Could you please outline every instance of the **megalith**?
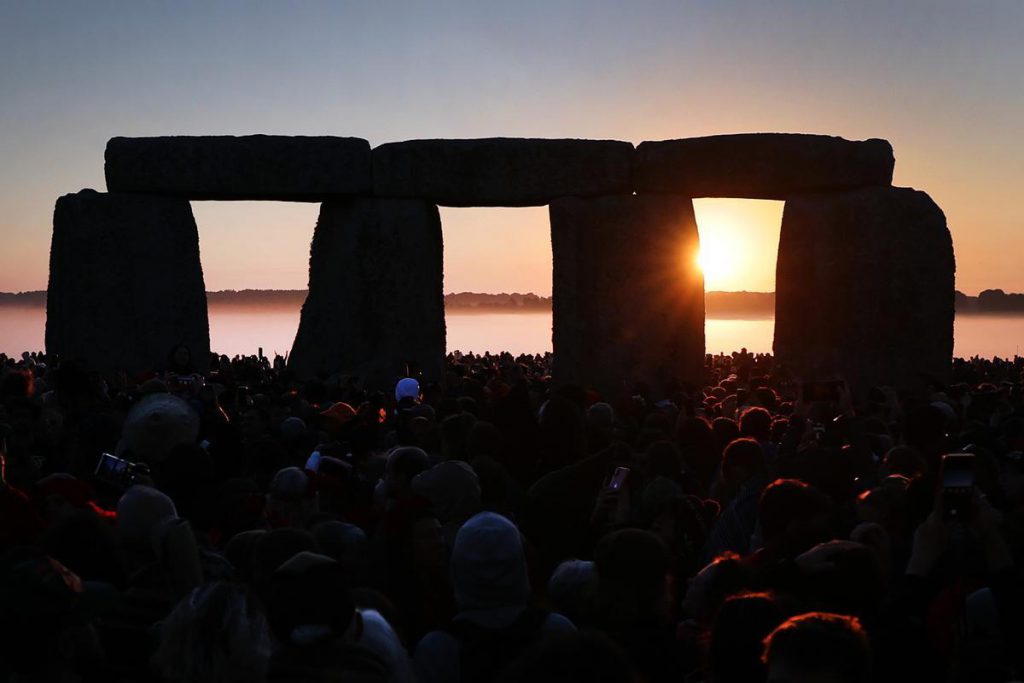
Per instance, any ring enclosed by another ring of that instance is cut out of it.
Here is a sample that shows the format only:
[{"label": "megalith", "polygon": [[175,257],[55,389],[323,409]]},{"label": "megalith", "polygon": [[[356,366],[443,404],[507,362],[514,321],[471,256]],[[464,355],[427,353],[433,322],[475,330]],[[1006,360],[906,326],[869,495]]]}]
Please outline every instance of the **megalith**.
[{"label": "megalith", "polygon": [[384,144],[373,150],[374,194],[378,196],[421,198],[444,206],[539,206],[561,196],[588,196],[632,192],[631,177],[634,149],[632,143],[609,140],[485,138],[481,139],[426,139]]},{"label": "megalith", "polygon": [[197,200],[255,200],[322,201],[339,197],[370,194],[372,187],[371,150],[367,140],[352,137],[251,135],[247,136],[175,136],[139,138],[115,137],[108,141],[105,154],[105,173],[109,192],[133,192],[168,195]]},{"label": "megalith", "polygon": [[189,203],[185,200],[141,195],[111,194],[86,190],[59,198],[55,206],[47,301],[46,350],[70,359],[83,359],[96,369],[120,368],[133,372],[162,369],[173,346],[187,344],[197,369],[206,369],[210,351],[206,296],[200,260],[197,229]]},{"label": "megalith", "polygon": [[703,277],[697,263],[699,240],[692,202],[688,197],[666,195],[624,196],[589,198],[564,198],[550,203],[553,262],[553,373],[556,381],[579,383],[616,396],[635,389],[639,381],[661,391],[672,381],[700,384],[704,357],[704,304]]},{"label": "megalith", "polygon": [[442,233],[438,207],[418,200],[364,198],[323,203],[311,246],[309,290],[288,364],[301,377],[338,373],[360,377],[367,387],[392,388],[396,379],[420,372],[425,380],[441,381],[445,352]]},{"label": "megalith", "polygon": [[925,192],[904,188],[878,188],[794,197],[786,202],[782,222],[777,267],[775,335],[774,344],[777,372],[795,379],[813,380],[844,376],[860,395],[873,384],[893,384],[902,388],[916,388],[929,378],[945,379],[950,371],[953,348],[954,292],[955,265],[952,243],[943,212]]},{"label": "megalith", "polygon": [[751,133],[713,136],[641,143],[636,149],[635,183],[637,193],[662,192],[696,197],[727,197],[783,200],[796,193],[842,190],[868,186],[887,186],[891,184],[895,160],[891,145],[885,140],[850,141],[834,136],[782,133]]}]

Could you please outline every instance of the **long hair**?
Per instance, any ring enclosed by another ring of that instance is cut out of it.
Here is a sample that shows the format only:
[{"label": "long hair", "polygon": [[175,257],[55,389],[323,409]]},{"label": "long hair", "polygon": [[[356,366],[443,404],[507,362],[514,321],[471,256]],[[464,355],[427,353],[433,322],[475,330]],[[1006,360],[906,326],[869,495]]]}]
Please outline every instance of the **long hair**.
[{"label": "long hair", "polygon": [[154,658],[154,666],[164,681],[206,683],[259,680],[263,677],[271,651],[271,641],[266,620],[253,601],[240,587],[224,582],[215,582],[198,587],[180,601],[167,618],[161,623],[159,647]]}]

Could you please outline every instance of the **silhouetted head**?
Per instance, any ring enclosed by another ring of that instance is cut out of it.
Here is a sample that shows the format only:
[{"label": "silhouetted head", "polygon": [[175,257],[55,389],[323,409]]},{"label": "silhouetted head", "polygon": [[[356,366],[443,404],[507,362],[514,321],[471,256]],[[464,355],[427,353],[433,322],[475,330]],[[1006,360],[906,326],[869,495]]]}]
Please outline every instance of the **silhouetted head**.
[{"label": "silhouetted head", "polygon": [[714,419],[711,425],[716,441],[723,448],[740,436],[739,426],[734,419],[723,417],[719,417]]},{"label": "silhouetted head", "polygon": [[647,447],[645,454],[646,474],[648,478],[663,476],[672,479],[678,478],[682,471],[682,459],[679,450],[673,442],[664,440],[654,442]]},{"label": "silhouetted head", "polygon": [[709,666],[714,683],[743,683],[765,680],[766,671],[762,656],[764,648],[763,641],[784,619],[783,611],[770,593],[750,593],[728,597],[718,611],[712,627],[708,654]]},{"label": "silhouetted head", "polygon": [[765,641],[763,660],[767,667],[769,683],[788,681],[818,681],[834,683],[865,683],[870,680],[871,653],[868,639],[857,618],[822,612],[812,612],[790,618],[772,632]]},{"label": "silhouetted head", "polygon": [[195,366],[190,348],[184,344],[178,344],[172,348],[167,357],[167,371],[178,374],[187,374],[195,372]]},{"label": "silhouetted head", "polygon": [[428,468],[428,457],[425,451],[417,447],[406,446],[394,449],[388,455],[385,467],[385,480],[388,493],[391,497],[396,497],[407,492],[411,491],[411,481],[418,474]]},{"label": "silhouetted head", "polygon": [[741,485],[765,468],[765,460],[763,452],[757,441],[751,438],[741,438],[733,441],[724,449],[722,461],[722,473],[725,480],[734,485]]},{"label": "silhouetted head", "polygon": [[519,530],[506,517],[490,512],[481,512],[467,521],[456,534],[450,565],[452,585],[459,610],[485,610],[499,608],[525,606],[529,598],[530,588],[525,556]]},{"label": "silhouetted head", "polygon": [[252,573],[255,584],[260,588],[266,587],[274,571],[285,562],[300,552],[318,552],[319,548],[313,536],[308,531],[291,528],[284,528],[271,530],[257,536],[253,545],[252,564]]},{"label": "silhouetted head", "polygon": [[753,407],[744,411],[740,419],[739,427],[741,436],[749,437],[761,442],[769,441],[771,436],[771,431],[772,419],[771,415],[766,409],[758,407]]},{"label": "silhouetted head", "polygon": [[729,596],[747,589],[752,576],[750,569],[736,553],[727,552],[717,557],[689,581],[683,605],[683,611],[686,616],[701,622],[707,622],[713,617],[721,605]]},{"label": "silhouetted head", "polygon": [[777,479],[766,487],[761,495],[758,506],[758,518],[760,522],[763,539],[766,544],[780,540],[785,536],[800,546],[808,547],[831,537],[827,535],[829,519],[833,509],[831,500],[817,489],[797,479]]},{"label": "silhouetted head", "polygon": [[883,472],[888,475],[897,474],[912,479],[926,473],[927,469],[925,461],[919,452],[913,448],[906,446],[898,446],[889,450],[885,455],[882,465]]},{"label": "silhouetted head", "polygon": [[343,634],[353,619],[355,612],[347,577],[341,565],[328,557],[310,552],[300,552],[278,567],[271,576],[264,596],[270,627],[281,642],[299,646],[312,646],[329,641]]},{"label": "silhouetted head", "polygon": [[656,535],[648,531],[633,529],[626,529],[606,535],[599,543],[595,552],[595,566],[598,578],[599,608],[610,621],[607,625],[621,627],[638,620],[664,614],[668,592],[668,576],[671,565],[670,553],[664,542]]},{"label": "silhouetted head", "polygon": [[542,457],[545,469],[552,470],[576,462],[586,454],[586,431],[583,413],[578,405],[566,398],[556,395],[551,398],[541,406],[538,416],[540,432]]}]

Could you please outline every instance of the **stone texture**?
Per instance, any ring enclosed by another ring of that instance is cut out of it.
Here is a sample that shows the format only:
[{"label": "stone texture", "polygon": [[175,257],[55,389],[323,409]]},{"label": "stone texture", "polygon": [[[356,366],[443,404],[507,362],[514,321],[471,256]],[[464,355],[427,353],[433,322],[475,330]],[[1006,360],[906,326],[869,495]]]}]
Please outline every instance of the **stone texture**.
[{"label": "stone texture", "polygon": [[318,373],[359,375],[370,388],[393,389],[395,381],[405,375],[408,361],[420,366],[425,380],[442,380],[445,349],[445,326],[443,296],[443,258],[441,224],[437,207],[426,202],[404,199],[357,199],[323,203],[311,247],[309,290],[288,364],[302,377],[311,377]]},{"label": "stone texture", "polygon": [[699,240],[691,199],[683,197],[650,195],[646,196],[613,196],[590,199],[568,198],[552,202],[550,209],[553,256],[553,373],[556,381],[583,383],[614,397],[633,390],[633,382],[644,381],[660,391],[670,379],[700,384],[704,354],[704,304],[703,277],[696,263]]},{"label": "stone texture", "polygon": [[543,205],[560,196],[585,196],[632,192],[630,177],[634,148],[628,142],[569,139],[540,139],[489,138],[485,139],[415,140],[381,145],[373,150],[374,195],[385,197],[416,197],[449,206],[518,206]]},{"label": "stone texture", "polygon": [[236,137],[228,136],[124,138],[114,137],[107,143],[105,170],[108,190],[112,192],[135,192],[175,196],[190,199],[320,201],[343,196],[369,194],[372,188],[371,153],[368,141],[356,138],[251,135]]},{"label": "stone texture", "polygon": [[190,348],[197,368],[204,369],[210,351],[206,297],[199,254],[197,228],[188,201],[140,195],[108,194],[87,190],[59,198],[55,206],[47,303],[46,350],[70,358],[85,358],[93,368],[123,368],[133,372],[162,368],[173,346],[183,342]]},{"label": "stone texture", "polygon": [[693,197],[723,197],[785,199],[796,193],[848,189],[866,186],[887,186],[891,184],[894,162],[892,147],[886,140],[849,141],[838,137],[804,134],[759,133],[715,136],[642,143],[637,149],[634,175],[637,192],[673,193]]},{"label": "stone texture", "polygon": [[949,375],[953,348],[954,280],[955,265],[951,239],[942,210],[923,192],[902,188],[881,188],[792,198],[785,204],[777,265],[775,341],[776,364],[794,377],[811,380],[841,375],[860,393],[877,383],[894,384],[903,388],[919,388],[921,372],[942,379]]}]

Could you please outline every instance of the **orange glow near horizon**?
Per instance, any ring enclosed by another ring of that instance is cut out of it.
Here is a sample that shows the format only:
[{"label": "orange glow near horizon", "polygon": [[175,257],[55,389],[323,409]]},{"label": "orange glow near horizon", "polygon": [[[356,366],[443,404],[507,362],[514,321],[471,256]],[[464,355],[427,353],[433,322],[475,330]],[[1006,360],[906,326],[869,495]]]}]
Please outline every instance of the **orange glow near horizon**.
[{"label": "orange glow near horizon", "polygon": [[705,291],[746,291],[769,292],[775,290],[775,271],[783,205],[782,201],[727,199],[695,199],[694,205],[701,245],[697,259],[705,279]]}]

